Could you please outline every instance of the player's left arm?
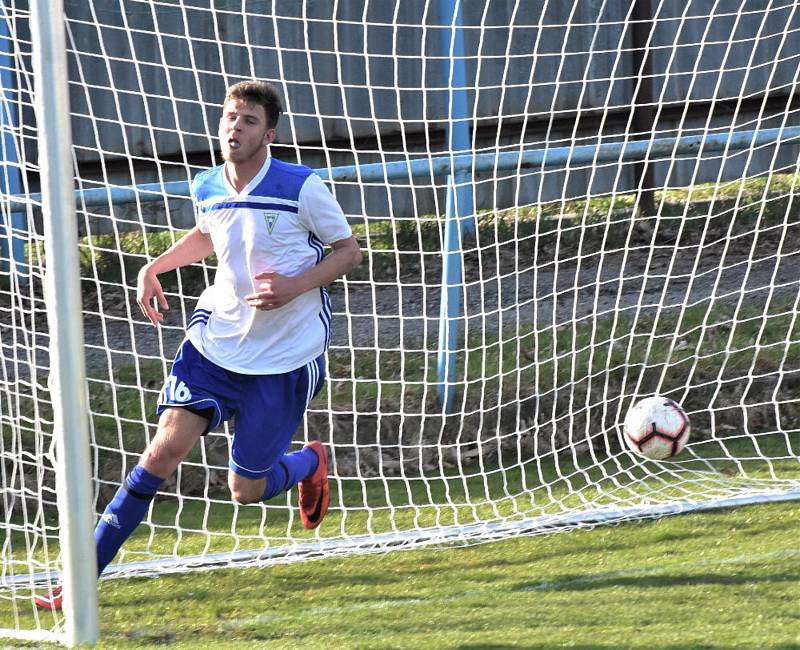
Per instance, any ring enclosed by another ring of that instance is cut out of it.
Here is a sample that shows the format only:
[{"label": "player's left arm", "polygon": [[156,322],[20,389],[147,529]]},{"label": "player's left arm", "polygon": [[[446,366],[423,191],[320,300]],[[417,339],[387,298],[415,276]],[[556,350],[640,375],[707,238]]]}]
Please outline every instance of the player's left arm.
[{"label": "player's left arm", "polygon": [[330,284],[359,265],[362,260],[362,253],[355,237],[351,236],[347,238],[332,242],[330,246],[332,250],[320,263],[298,275],[290,277],[273,272],[265,272],[255,275],[255,279],[258,283],[258,291],[245,297],[249,305],[257,309],[264,310],[275,309],[284,306],[303,293]]}]

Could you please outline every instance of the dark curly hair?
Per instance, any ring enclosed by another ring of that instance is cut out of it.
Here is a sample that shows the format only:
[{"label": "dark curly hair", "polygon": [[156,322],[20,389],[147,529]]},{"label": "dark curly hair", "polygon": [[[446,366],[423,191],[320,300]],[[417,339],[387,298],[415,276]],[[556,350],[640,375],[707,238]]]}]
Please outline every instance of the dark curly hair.
[{"label": "dark curly hair", "polygon": [[280,115],[283,111],[281,100],[276,89],[268,82],[252,80],[246,80],[234,84],[228,88],[225,98],[225,104],[231,99],[238,99],[249,104],[262,105],[265,109],[267,128],[272,129],[276,128]]}]

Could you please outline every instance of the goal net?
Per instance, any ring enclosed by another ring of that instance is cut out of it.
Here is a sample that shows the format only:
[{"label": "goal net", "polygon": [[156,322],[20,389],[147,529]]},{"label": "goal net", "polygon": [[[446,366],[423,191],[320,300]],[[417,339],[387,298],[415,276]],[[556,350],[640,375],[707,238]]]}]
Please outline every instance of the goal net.
[{"label": "goal net", "polygon": [[[286,108],[271,155],[317,169],[343,207],[366,256],[362,266],[330,287],[333,321],[326,387],[312,403],[294,441],[321,439],[331,448],[331,509],[322,527],[310,533],[299,526],[294,493],[257,506],[235,506],[226,488],[229,429],[210,432],[162,489],[148,515],[106,573],[113,577],[283,562],[439,544],[464,544],[727,505],[800,497],[800,321],[799,114],[800,6],[793,2],[491,0],[483,3],[397,2],[266,3],[193,1],[95,0],[65,3],[75,180],[95,511],[100,513],[155,432],[155,402],[202,290],[215,276],[215,259],[162,276],[170,308],[160,328],[147,325],[135,303],[136,272],[195,224],[187,183],[201,170],[218,163],[217,123],[226,86],[241,79],[262,78],[278,86]],[[0,634],[45,639],[63,623],[59,615],[37,613],[31,598],[60,579],[56,494],[45,273],[28,1],[2,0],[0,9],[0,69],[3,75],[0,235],[0,446],[2,480]],[[631,454],[622,442],[620,425],[633,402],[657,393],[683,404],[693,426],[686,450],[669,461],[653,462]]]}]

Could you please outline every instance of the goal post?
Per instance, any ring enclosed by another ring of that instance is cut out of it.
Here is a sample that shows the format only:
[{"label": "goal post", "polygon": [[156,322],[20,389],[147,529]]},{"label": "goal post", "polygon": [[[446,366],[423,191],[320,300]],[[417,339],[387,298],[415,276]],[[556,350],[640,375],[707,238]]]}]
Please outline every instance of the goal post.
[{"label": "goal post", "polygon": [[37,127],[46,267],[44,275],[44,292],[50,341],[48,382],[53,406],[53,434],[55,442],[55,483],[58,508],[58,527],[62,570],[60,578],[51,581],[62,585],[65,601],[63,642],[70,647],[95,642],[99,637],[96,555],[94,551],[91,476],[85,371],[83,343],[82,301],[80,287],[77,228],[74,198],[74,180],[63,6],[60,1],[33,0],[31,4],[31,30],[35,87],[35,110]]},{"label": "goal post", "polygon": [[[171,307],[161,328],[146,324],[135,303],[137,271],[195,224],[189,186],[196,173],[218,162],[216,126],[226,86],[243,78],[263,78],[277,85],[286,106],[272,155],[313,168],[340,201],[366,256],[362,266],[330,287],[334,332],[327,355],[328,379],[295,436],[295,445],[319,438],[331,449],[331,507],[323,525],[312,533],[299,526],[294,493],[252,507],[232,504],[225,484],[231,428],[210,432],[163,487],[142,524],[108,569],[106,579],[241,567],[440,545],[455,545],[800,497],[800,413],[795,396],[800,382],[800,110],[800,7],[795,3],[635,2],[525,0],[285,3],[113,1],[71,3],[51,31],[65,36],[66,68],[32,65],[37,17],[26,0],[0,0],[7,16],[10,69],[19,121],[2,121],[3,136],[14,142],[21,182],[0,199],[0,426],[3,492],[0,634],[18,638],[92,640],[98,621],[38,613],[31,600],[63,572],[96,618],[94,575],[68,559],[77,545],[94,562],[90,528],[155,432],[154,405],[202,290],[215,277],[215,258],[161,277]],[[679,401],[692,421],[692,436],[681,455],[661,463],[634,456],[621,441],[621,424],[630,405],[655,392]],[[70,455],[71,501],[88,510],[65,519],[54,464]],[[25,241],[24,259],[13,262],[13,239]],[[80,276],[60,289],[51,282],[68,279],[75,264]]]}]

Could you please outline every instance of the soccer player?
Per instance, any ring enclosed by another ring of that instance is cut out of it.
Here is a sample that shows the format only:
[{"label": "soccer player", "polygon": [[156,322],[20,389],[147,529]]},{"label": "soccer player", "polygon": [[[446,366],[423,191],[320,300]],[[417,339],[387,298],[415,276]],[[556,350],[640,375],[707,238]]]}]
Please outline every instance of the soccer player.
[{"label": "soccer player", "polygon": [[[191,185],[198,224],[168,250],[140,270],[136,297],[142,313],[155,326],[162,322],[168,304],[157,276],[217,254],[218,266],[214,283],[202,293],[158,400],[158,432],[103,513],[95,532],[99,576],[145,515],[155,494],[203,434],[235,416],[235,425],[229,461],[228,481],[233,499],[243,505],[265,501],[299,484],[299,508],[302,525],[309,530],[320,526],[329,506],[327,451],[318,440],[293,453],[285,453],[309,403],[323,385],[325,374],[324,354],[331,337],[331,309],[326,286],[358,265],[363,257],[342,210],[318,176],[305,166],[281,162],[268,155],[282,107],[278,94],[268,82],[243,81],[228,88],[218,131],[224,164],[198,174]],[[40,608],[61,609],[61,587],[35,601]],[[333,250],[324,257],[324,244]]]}]

